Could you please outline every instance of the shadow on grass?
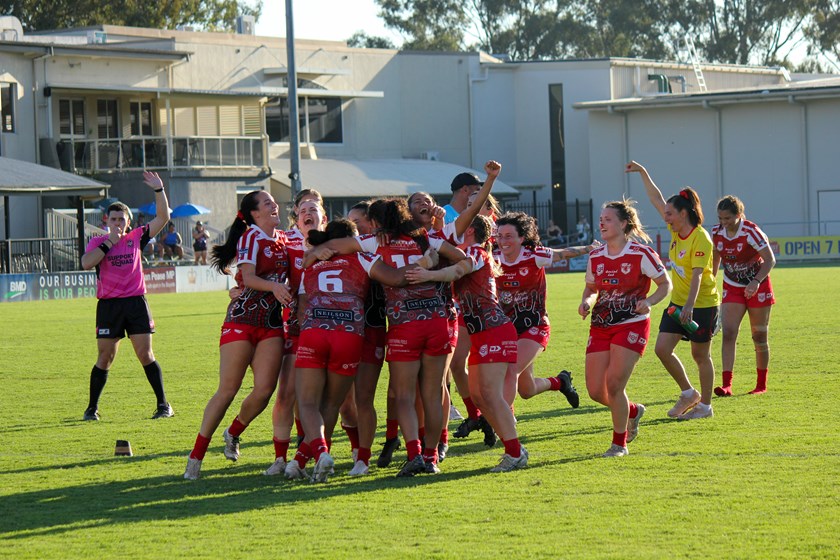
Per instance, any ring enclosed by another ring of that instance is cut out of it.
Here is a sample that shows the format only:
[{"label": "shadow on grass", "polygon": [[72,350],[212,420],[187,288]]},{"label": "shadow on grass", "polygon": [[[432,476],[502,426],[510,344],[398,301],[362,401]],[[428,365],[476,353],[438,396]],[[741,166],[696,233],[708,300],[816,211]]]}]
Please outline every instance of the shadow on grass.
[{"label": "shadow on grass", "polygon": [[507,476],[489,473],[489,466],[475,469],[446,471],[436,476],[423,475],[410,478],[395,478],[396,469],[362,479],[340,474],[324,485],[263,476],[259,470],[232,477],[228,468],[207,469],[202,472],[202,478],[196,481],[186,481],[178,475],[107,482],[20,493],[0,497],[0,510],[9,514],[0,531],[3,539],[25,539],[35,536],[58,535],[84,528],[139,522],[172,521],[208,515],[222,515],[303,503],[311,507],[318,500],[373,491],[395,490],[461,480],[481,475],[490,476]]}]

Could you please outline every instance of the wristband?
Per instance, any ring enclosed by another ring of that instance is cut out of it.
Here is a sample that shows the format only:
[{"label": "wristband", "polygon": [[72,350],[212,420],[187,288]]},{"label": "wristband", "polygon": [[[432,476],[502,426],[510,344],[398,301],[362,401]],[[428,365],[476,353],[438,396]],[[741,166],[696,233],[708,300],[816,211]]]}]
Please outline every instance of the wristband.
[{"label": "wristband", "polygon": [[98,248],[105,254],[107,254],[109,251],[111,247],[106,246],[105,241],[98,246]]},{"label": "wristband", "polygon": [[154,190],[155,193],[159,193],[164,191],[164,189],[162,186],[161,188],[155,189]]}]

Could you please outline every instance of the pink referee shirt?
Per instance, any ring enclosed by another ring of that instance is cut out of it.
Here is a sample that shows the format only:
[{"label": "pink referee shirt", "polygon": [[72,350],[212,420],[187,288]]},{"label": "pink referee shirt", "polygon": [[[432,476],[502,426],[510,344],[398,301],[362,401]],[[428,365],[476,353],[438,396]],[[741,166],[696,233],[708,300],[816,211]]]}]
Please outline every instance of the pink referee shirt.
[{"label": "pink referee shirt", "polygon": [[[148,225],[144,225],[131,231],[112,247],[96,267],[97,281],[97,298],[102,299],[121,298],[144,295],[146,290],[141,257],[143,248],[149,239],[148,232]],[[108,235],[92,237],[86,249],[87,253],[107,240]]]}]

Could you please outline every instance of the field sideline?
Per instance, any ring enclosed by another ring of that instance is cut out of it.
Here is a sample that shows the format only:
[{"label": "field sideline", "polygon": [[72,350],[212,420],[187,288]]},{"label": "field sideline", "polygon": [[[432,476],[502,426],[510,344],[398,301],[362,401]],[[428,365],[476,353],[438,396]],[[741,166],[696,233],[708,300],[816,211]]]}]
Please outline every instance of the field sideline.
[{"label": "field sideline", "polygon": [[[217,387],[218,335],[228,295],[223,293],[149,295],[158,330],[153,343],[176,417],[153,421],[154,397],[127,340],[123,343],[100,403],[101,423],[82,423],[90,369],[95,360],[94,299],[2,304],[0,308],[0,365],[7,436],[0,448],[0,510],[5,518],[0,534],[3,558],[397,558],[837,558],[840,554],[840,448],[836,440],[840,425],[840,347],[837,267],[780,268],[772,273],[777,300],[770,326],[771,361],[768,394],[747,396],[755,381],[754,358],[747,320],[742,325],[732,398],[713,400],[715,418],[681,423],[665,417],[679,391],[649,347],[629,384],[629,397],[648,406],[638,439],[629,446],[629,458],[601,459],[612,438],[609,411],[586,397],[583,369],[587,325],[576,313],[583,285],[583,274],[549,275],[549,313],[553,322],[550,348],[537,362],[538,377],[570,368],[581,396],[581,408],[572,411],[558,392],[515,403],[521,439],[530,452],[530,467],[503,475],[487,473],[504,450],[484,448],[477,433],[467,440],[453,440],[441,475],[394,479],[405,452],[399,451],[392,466],[357,480],[345,475],[352,465],[346,436],[337,430],[333,446],[337,474],[325,485],[294,483],[260,474],[273,460],[269,409],[243,433],[242,458],[235,465],[223,458],[221,428],[214,437],[198,482],[181,478],[206,402]],[[376,460],[384,434],[384,368],[379,392],[380,432],[373,448]],[[113,457],[116,439],[130,439],[135,457]],[[678,348],[693,383],[700,384],[686,344]],[[716,374],[720,376],[720,337],[712,343]],[[224,420],[228,425],[237,412],[242,393]],[[653,333],[663,304],[654,308]]]}]

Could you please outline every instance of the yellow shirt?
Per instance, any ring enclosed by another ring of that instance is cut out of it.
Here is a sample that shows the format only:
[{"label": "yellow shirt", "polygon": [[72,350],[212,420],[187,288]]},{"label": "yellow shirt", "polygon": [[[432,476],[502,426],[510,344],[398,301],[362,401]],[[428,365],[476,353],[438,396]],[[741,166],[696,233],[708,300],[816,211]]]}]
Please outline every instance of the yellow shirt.
[{"label": "yellow shirt", "polygon": [[669,252],[669,258],[671,262],[671,278],[673,286],[670,300],[681,307],[687,303],[693,268],[703,268],[699,290],[694,307],[699,309],[720,306],[720,298],[712,271],[713,244],[710,235],[701,227],[695,227],[687,237],[683,238],[668,225],[672,237]]}]

